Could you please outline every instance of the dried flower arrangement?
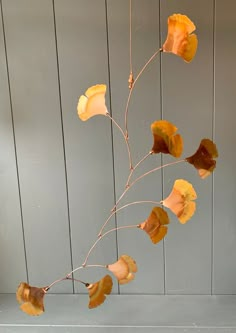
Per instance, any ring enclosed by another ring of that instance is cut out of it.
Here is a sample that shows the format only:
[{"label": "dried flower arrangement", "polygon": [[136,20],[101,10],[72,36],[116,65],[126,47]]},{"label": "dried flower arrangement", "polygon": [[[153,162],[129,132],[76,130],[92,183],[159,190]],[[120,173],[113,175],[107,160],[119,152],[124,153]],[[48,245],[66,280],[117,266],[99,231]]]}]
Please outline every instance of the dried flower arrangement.
[{"label": "dried flower arrangement", "polygon": [[[98,281],[90,283],[75,279],[73,273],[87,267],[101,267],[111,272],[120,284],[126,284],[133,280],[137,271],[136,261],[128,255],[123,255],[114,263],[103,265],[88,265],[87,263],[90,255],[102,238],[114,231],[122,229],[138,228],[146,232],[152,243],[157,244],[166,236],[170,220],[163,206],[171,210],[177,217],[180,223],[185,224],[193,215],[196,209],[195,199],[197,195],[191,183],[183,179],[177,179],[169,196],[160,202],[152,201],[135,201],[118,208],[121,200],[126,194],[139,180],[156,171],[174,164],[187,162],[197,169],[200,177],[204,179],[212,173],[216,166],[215,160],[218,156],[216,145],[208,138],[202,139],[198,148],[193,155],[182,159],[178,159],[173,162],[159,166],[145,173],[131,181],[134,172],[150,155],[162,153],[178,158],[182,155],[183,147],[183,140],[180,134],[176,134],[178,128],[167,120],[157,120],[150,125],[154,140],[152,149],[134,166],[129,142],[128,125],[128,113],[131,96],[137,82],[146,68],[160,52],[170,52],[182,58],[185,62],[189,62],[194,58],[197,48],[198,41],[196,35],[192,33],[195,29],[195,25],[186,15],[174,14],[168,18],[168,34],[163,46],[154,53],[135,77],[133,76],[131,56],[131,20],[130,24],[130,71],[128,79],[129,93],[124,114],[125,122],[125,129],[123,129],[108,112],[105,101],[106,85],[100,84],[90,87],[79,99],[77,110],[80,120],[85,121],[96,115],[102,115],[109,118],[121,133],[127,147],[129,162],[129,175],[122,193],[111,210],[110,214],[98,233],[98,237],[88,252],[82,265],[45,287],[33,287],[24,282],[20,283],[16,293],[17,301],[21,304],[20,309],[30,315],[41,315],[44,311],[44,295],[56,284],[65,280],[71,280],[83,284],[87,289],[89,296],[88,308],[94,308],[103,303],[112,290],[112,277],[108,274]],[[121,226],[104,232],[105,227],[114,215],[119,211],[129,206],[144,203],[155,204],[150,214],[144,222],[134,225]],[[131,0],[130,1],[130,21],[131,19]]]}]

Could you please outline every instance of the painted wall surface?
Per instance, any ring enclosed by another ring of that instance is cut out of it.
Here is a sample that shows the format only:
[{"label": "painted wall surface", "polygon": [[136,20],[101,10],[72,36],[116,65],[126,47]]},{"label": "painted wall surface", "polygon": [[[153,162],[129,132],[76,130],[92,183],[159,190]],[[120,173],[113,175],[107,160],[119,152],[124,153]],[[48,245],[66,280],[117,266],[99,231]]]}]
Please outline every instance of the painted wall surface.
[{"label": "painted wall surface", "polygon": [[[129,173],[126,146],[119,130],[107,117],[95,117],[86,122],[79,121],[76,110],[78,98],[89,86],[99,83],[107,84],[106,103],[114,119],[124,128],[124,112],[129,92],[127,82],[129,71],[129,0],[1,0],[0,31],[0,293],[13,293],[21,280],[36,285],[44,286],[82,264],[102,225],[109,215],[112,207],[123,191]],[[120,202],[120,207],[133,201],[148,200],[158,201],[168,195],[176,178],[185,178],[193,184],[198,194],[196,215],[184,226],[170,212],[171,224],[165,240],[153,246],[146,234],[138,229],[114,232],[100,241],[87,264],[105,264],[114,262],[125,252],[136,259],[139,269],[134,282],[119,287],[115,282],[113,292],[124,294],[236,294],[236,207],[235,152],[236,136],[235,126],[236,84],[236,39],[235,34],[236,0],[132,0],[132,48],[133,70],[135,76],[148,59],[164,42],[167,30],[167,17],[175,12],[188,15],[196,25],[199,42],[198,52],[190,65],[172,54],[160,54],[148,67],[138,82],[131,99],[128,119],[130,143],[134,165],[151,150],[153,141],[149,125],[155,120],[167,119],[177,126],[185,141],[184,156],[192,155],[203,137],[212,138],[218,146],[219,156],[216,172],[205,180],[200,179],[195,169],[183,163],[156,172],[137,183]],[[129,206],[117,213],[110,221],[106,229],[139,223],[146,219],[152,208],[151,204]],[[173,161],[169,156],[150,156],[134,173],[133,179],[154,167]],[[100,267],[77,271],[76,278],[95,281],[105,273]],[[54,293],[72,293],[85,292],[77,284],[67,281],[55,286]]]}]

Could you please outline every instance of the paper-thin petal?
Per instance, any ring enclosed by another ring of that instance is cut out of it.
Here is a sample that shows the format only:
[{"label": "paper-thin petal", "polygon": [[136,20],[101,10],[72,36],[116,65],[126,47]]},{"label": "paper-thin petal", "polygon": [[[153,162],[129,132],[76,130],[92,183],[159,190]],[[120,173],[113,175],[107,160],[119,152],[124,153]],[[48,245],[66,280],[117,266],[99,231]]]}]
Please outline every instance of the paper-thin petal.
[{"label": "paper-thin petal", "polygon": [[207,178],[211,173],[212,172],[204,169],[199,169],[198,172],[200,177],[203,179]]},{"label": "paper-thin petal", "polygon": [[180,134],[176,134],[176,135],[171,137],[169,141],[169,146],[170,154],[175,157],[180,157],[182,153],[183,149],[183,140]]},{"label": "paper-thin petal", "polygon": [[102,278],[102,279],[95,283],[89,284],[87,287],[89,294],[90,299],[88,307],[91,309],[92,308],[94,308],[100,305],[105,301],[106,297],[105,295],[109,295],[111,292],[113,284],[112,279],[109,275],[107,275]]},{"label": "paper-thin petal", "polygon": [[78,116],[79,116],[81,120],[85,121],[90,118],[89,117],[87,113],[86,114],[86,110],[88,99],[86,96],[82,95],[81,95],[78,102],[77,108]]},{"label": "paper-thin petal", "polygon": [[87,89],[87,90],[84,97],[84,95],[80,96],[77,107],[78,116],[79,116],[81,120],[85,121],[92,117],[96,115],[107,115],[108,113],[105,101],[106,85],[96,85]]},{"label": "paper-thin petal", "polygon": [[97,84],[99,85],[95,85],[90,87],[86,90],[85,94],[88,98],[94,96],[96,94],[100,94],[100,93],[104,95],[105,95],[106,91],[106,85],[104,84]]},{"label": "paper-thin petal", "polygon": [[193,155],[186,158],[186,161],[191,164],[198,170],[200,177],[204,179],[205,178],[211,174],[214,170],[216,166],[216,161],[213,159],[218,157],[218,153],[216,145],[209,139],[202,139],[200,144],[197,150]]},{"label": "paper-thin petal", "polygon": [[159,228],[159,229],[158,233],[156,233],[150,236],[151,239],[154,244],[156,244],[162,240],[166,235],[168,231],[168,228],[166,226],[162,226],[162,224]]},{"label": "paper-thin petal", "polygon": [[30,315],[36,316],[42,314],[44,311],[44,297],[46,293],[46,289],[44,288],[33,287],[28,284],[24,282],[22,282],[18,287],[16,294],[17,301],[21,304],[20,309],[21,307],[21,310]]},{"label": "paper-thin petal", "polygon": [[183,179],[177,179],[174,184],[174,188],[178,191],[179,191],[182,196],[184,196],[185,200],[189,201],[191,200],[195,200],[197,197],[196,191],[195,190],[192,185],[192,184],[187,181]]},{"label": "paper-thin petal", "polygon": [[194,24],[186,15],[178,14],[174,14],[168,18],[168,32],[166,40],[163,46],[163,52],[170,52],[183,58],[186,62],[190,62],[194,58],[197,48],[198,43],[197,36],[194,34],[190,35],[196,28]]},{"label": "paper-thin petal", "polygon": [[196,203],[192,201],[190,201],[184,208],[182,213],[178,218],[180,222],[180,223],[184,224],[194,215],[196,208]]},{"label": "paper-thin petal", "polygon": [[27,283],[23,282],[21,282],[17,289],[16,296],[17,301],[21,304],[22,303],[28,301],[29,297],[30,287]]},{"label": "paper-thin petal", "polygon": [[151,130],[153,135],[154,141],[153,147],[152,148],[152,152],[155,153],[159,153],[161,152],[166,154],[170,154],[175,157],[180,157],[182,153],[183,147],[183,142],[182,138],[179,134],[175,134],[178,128],[171,123],[165,120],[159,120],[151,124]]},{"label": "paper-thin petal", "polygon": [[155,244],[157,243],[164,238],[168,230],[168,229],[165,225],[169,224],[169,218],[167,213],[160,207],[153,207],[152,211],[147,220],[146,220],[138,226],[140,228],[146,232],[149,236],[152,242]]},{"label": "paper-thin petal", "polygon": [[196,34],[193,34],[189,36],[188,35],[187,42],[186,46],[181,56],[186,62],[190,62],[195,56],[197,49],[198,44],[198,40]]},{"label": "paper-thin petal", "polygon": [[138,272],[137,271],[137,265],[135,260],[131,257],[127,255],[122,255],[121,258],[126,262],[128,266],[130,271],[134,273]]},{"label": "paper-thin petal", "polygon": [[134,259],[131,257],[127,255],[122,255],[119,259],[119,260],[112,264],[107,265],[107,269],[113,273],[116,277],[119,283],[122,284],[128,283],[132,280],[134,279],[134,273],[138,272],[137,271],[137,265]]},{"label": "paper-thin petal", "polygon": [[21,310],[29,315],[33,316],[37,316],[41,315],[44,311],[44,308],[40,307],[37,307],[32,304],[33,303],[27,302],[25,303],[23,303],[20,307]]},{"label": "paper-thin petal", "polygon": [[167,198],[162,201],[162,204],[166,207],[167,207],[178,217],[179,221],[183,224],[187,222],[192,216],[195,212],[196,206],[195,202],[193,202],[197,197],[197,195],[194,188],[193,188],[192,184],[187,181],[182,179],[179,179],[175,181],[174,185],[170,194]]}]

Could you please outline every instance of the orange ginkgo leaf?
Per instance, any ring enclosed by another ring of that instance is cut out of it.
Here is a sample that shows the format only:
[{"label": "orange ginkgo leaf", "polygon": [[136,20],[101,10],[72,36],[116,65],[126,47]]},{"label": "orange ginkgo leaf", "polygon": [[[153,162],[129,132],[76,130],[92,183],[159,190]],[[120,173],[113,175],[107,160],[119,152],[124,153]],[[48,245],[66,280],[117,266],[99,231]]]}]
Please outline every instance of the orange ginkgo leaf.
[{"label": "orange ginkgo leaf", "polygon": [[186,161],[191,164],[197,169],[199,174],[201,178],[205,178],[212,173],[216,166],[216,161],[213,159],[218,157],[218,153],[216,145],[209,139],[202,139],[198,149],[197,150],[192,156],[186,158]]},{"label": "orange ginkgo leaf", "polygon": [[144,222],[139,225],[139,227],[147,233],[154,244],[156,244],[164,238],[167,233],[168,229],[166,225],[169,224],[169,218],[166,212],[160,207],[154,207],[151,213],[148,218]]},{"label": "orange ginkgo leaf", "polygon": [[177,127],[176,127],[171,123],[165,120],[160,120],[153,123],[152,122],[151,129],[153,135],[154,141],[154,143],[152,149],[153,154],[154,153],[158,153],[163,152],[161,153],[169,154],[175,157],[180,157],[182,153],[183,147],[183,142],[182,138],[180,134],[175,134],[177,130]]},{"label": "orange ginkgo leaf", "polygon": [[43,288],[33,287],[28,284],[24,282],[22,282],[18,287],[16,294],[17,301],[21,304],[20,309],[29,315],[35,316],[40,315],[44,312],[44,297],[47,291],[47,287]]},{"label": "orange ginkgo leaf", "polygon": [[134,279],[134,273],[138,272],[137,271],[137,267],[136,263],[134,259],[127,255],[122,255],[119,259],[119,260],[112,264],[108,265],[107,264],[107,269],[113,273],[116,277],[119,283],[120,284],[124,284],[128,283],[132,280]]},{"label": "orange ginkgo leaf", "polygon": [[92,117],[96,115],[107,115],[108,111],[105,102],[106,85],[102,84],[98,85],[96,85],[89,88],[86,90],[85,95],[81,95],[78,102],[77,109],[78,115],[81,120],[85,121]]},{"label": "orange ginkgo leaf", "polygon": [[192,185],[192,184],[187,181],[182,179],[179,179],[175,181],[172,191],[168,197],[161,202],[164,206],[169,208],[178,218],[180,222],[180,223],[184,224],[192,217],[194,213],[196,208],[196,203],[192,200],[195,200],[197,197],[196,193]]},{"label": "orange ginkgo leaf", "polygon": [[105,301],[106,297],[105,295],[109,295],[111,293],[113,284],[112,279],[109,275],[106,275],[100,280],[94,283],[88,284],[86,286],[88,290],[90,299],[88,307],[91,309],[92,308],[94,308],[100,305]]},{"label": "orange ginkgo leaf", "polygon": [[190,62],[194,58],[197,49],[198,41],[196,34],[191,34],[196,28],[194,24],[186,15],[178,14],[174,14],[168,18],[168,32],[166,40],[162,48],[164,52],[170,52],[183,58],[186,62]]}]

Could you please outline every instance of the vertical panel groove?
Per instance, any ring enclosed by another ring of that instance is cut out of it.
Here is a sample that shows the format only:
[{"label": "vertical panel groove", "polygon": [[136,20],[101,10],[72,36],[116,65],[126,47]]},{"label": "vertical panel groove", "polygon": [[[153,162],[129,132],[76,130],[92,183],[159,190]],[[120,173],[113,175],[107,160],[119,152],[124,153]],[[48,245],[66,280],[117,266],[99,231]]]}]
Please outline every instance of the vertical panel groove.
[{"label": "vertical panel groove", "polygon": [[[57,74],[58,84],[59,99],[60,111],[60,115],[62,134],[63,154],[65,170],[65,179],[66,189],[67,213],[68,219],[69,239],[70,252],[71,260],[71,270],[73,270],[73,260],[72,249],[71,228],[70,218],[69,197],[68,184],[67,169],[66,154],[65,147],[64,128],[63,124],[62,103],[61,93],[60,74],[59,61],[58,54],[57,33],[56,25],[55,4],[54,0],[52,0],[53,14],[53,19],[55,39],[56,55]],[[73,290],[73,294],[75,293],[75,289],[74,282],[72,284]]]},{"label": "vertical panel groove", "polygon": [[[212,136],[213,142],[215,139],[215,48],[216,42],[215,44],[216,38],[216,34],[215,30],[216,24],[216,0],[213,0],[213,55],[212,53],[213,59],[213,82],[212,103]],[[212,179],[212,227],[211,248],[211,295],[213,295],[214,291],[213,285],[214,283],[214,219],[214,174],[213,172]]]},{"label": "vertical panel groove", "polygon": [[[160,77],[160,109],[161,119],[163,119],[163,94],[162,75],[162,52],[160,52],[160,63],[159,67]],[[163,238],[163,289],[165,295],[166,293],[166,263],[165,244],[165,238]],[[159,0],[159,48],[160,48],[162,44],[161,27],[161,0]],[[161,190],[162,200],[164,199],[164,170],[162,167],[161,172],[161,182],[162,186]],[[161,165],[163,165],[163,156],[161,153]]]},{"label": "vertical panel groove", "polygon": [[11,90],[10,79],[9,68],[7,51],[6,38],[3,10],[3,4],[2,0],[0,0],[1,12],[2,21],[3,37],[5,52],[6,65],[7,77],[8,84],[9,98],[11,114],[11,118],[13,137],[14,149],[16,168],[16,173],[18,190],[19,198],[20,214],[21,218],[22,234],[24,251],[25,263],[27,281],[29,284],[29,278],[27,261],[26,246],[25,237],[24,224],[23,217],[22,204],[21,195],[20,182],[19,175],[18,160],[17,156],[16,139],[14,123],[12,100]]},{"label": "vertical panel groove", "polygon": [[[109,44],[109,40],[108,21],[108,17],[107,0],[105,0],[105,7],[106,27],[106,33],[107,51],[108,69],[108,73],[109,93],[109,98],[111,117],[112,115],[112,107],[111,88],[111,84],[110,65],[110,61]],[[113,129],[113,125],[111,121],[111,139],[112,155],[113,181],[113,185],[114,205],[116,201],[116,193],[115,174],[115,170],[114,151],[114,144]],[[118,259],[118,236],[116,231],[116,251],[117,261]],[[117,219],[116,212],[114,216],[115,220],[115,226],[117,229]],[[120,287],[118,283],[118,294],[120,294]]]}]

